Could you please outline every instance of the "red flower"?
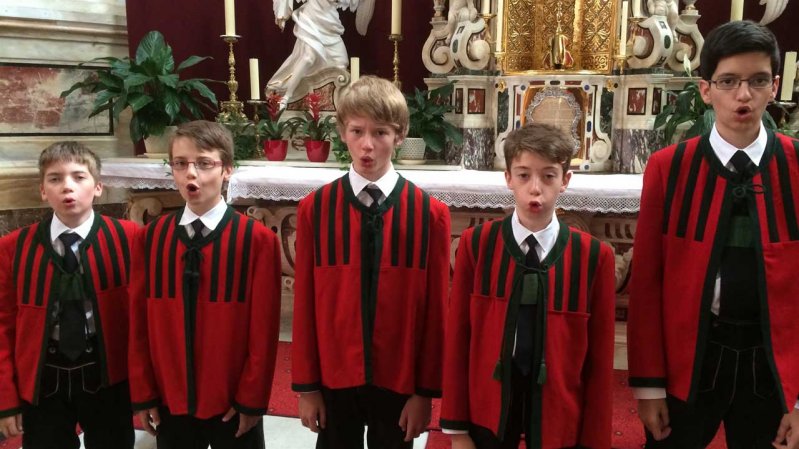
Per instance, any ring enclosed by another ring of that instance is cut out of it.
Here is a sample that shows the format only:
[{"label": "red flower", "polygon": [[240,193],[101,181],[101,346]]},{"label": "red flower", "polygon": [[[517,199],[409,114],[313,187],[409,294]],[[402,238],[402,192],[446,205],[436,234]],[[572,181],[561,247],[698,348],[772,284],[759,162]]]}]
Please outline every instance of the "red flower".
[{"label": "red flower", "polygon": [[266,100],[266,105],[269,117],[272,122],[277,122],[282,112],[280,108],[280,102],[283,97],[275,92],[271,92],[268,96]]},{"label": "red flower", "polygon": [[307,95],[306,100],[306,104],[312,119],[314,122],[318,122],[320,118],[320,114],[322,95],[316,92],[312,92]]}]

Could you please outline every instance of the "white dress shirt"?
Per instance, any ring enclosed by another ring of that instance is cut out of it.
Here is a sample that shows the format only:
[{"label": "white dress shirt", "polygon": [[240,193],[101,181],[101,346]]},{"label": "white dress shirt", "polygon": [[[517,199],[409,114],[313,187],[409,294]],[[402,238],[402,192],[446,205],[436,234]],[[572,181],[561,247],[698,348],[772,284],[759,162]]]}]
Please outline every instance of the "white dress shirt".
[{"label": "white dress shirt", "polygon": [[199,218],[205,227],[202,232],[203,236],[206,236],[216,229],[223,217],[228,207],[221,196],[214,207],[201,216],[196,215],[186,204],[180,220],[179,225],[184,225],[189,238],[194,238],[194,229],[190,224]]},{"label": "white dress shirt", "polygon": [[355,171],[352,164],[348,173],[350,184],[353,190],[354,195],[367,207],[371,206],[373,200],[371,196],[364,190],[368,185],[372,184],[378,187],[383,195],[384,199],[388,197],[395,187],[399,179],[399,175],[391,164],[389,170],[379,179],[373,182],[365,178]]}]

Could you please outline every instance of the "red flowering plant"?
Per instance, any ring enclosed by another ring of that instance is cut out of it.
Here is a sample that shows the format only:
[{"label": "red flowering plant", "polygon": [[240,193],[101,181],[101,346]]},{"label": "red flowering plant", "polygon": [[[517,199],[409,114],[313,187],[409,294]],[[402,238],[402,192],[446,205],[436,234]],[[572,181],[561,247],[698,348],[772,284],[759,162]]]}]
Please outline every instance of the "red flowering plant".
[{"label": "red flowering plant", "polygon": [[321,109],[322,95],[316,92],[311,92],[306,97],[306,105],[307,109],[303,117],[296,117],[286,120],[291,123],[292,129],[299,129],[306,140],[319,140],[317,141],[327,140],[335,133],[336,127],[333,116],[329,115],[323,118],[321,116]]},{"label": "red flowering plant", "polygon": [[295,126],[290,120],[279,121],[285,109],[281,105],[281,101],[283,97],[275,92],[271,92],[267,97],[265,107],[267,112],[266,117],[261,118],[258,123],[258,130],[259,134],[268,140],[283,140],[286,129],[289,130],[289,136],[294,134]]}]

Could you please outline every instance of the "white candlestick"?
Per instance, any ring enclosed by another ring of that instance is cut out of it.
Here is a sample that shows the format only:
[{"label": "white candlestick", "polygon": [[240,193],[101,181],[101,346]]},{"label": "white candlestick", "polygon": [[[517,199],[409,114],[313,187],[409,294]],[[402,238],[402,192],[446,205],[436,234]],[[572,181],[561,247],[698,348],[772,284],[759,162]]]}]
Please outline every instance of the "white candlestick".
[{"label": "white candlestick", "polygon": [[629,5],[627,0],[624,0],[622,3],[621,21],[620,44],[619,48],[621,56],[626,56],[627,37],[628,21],[628,17]]},{"label": "white candlestick", "polygon": [[224,4],[225,16],[225,35],[231,36],[236,34],[235,29],[235,15],[234,0],[225,0]]},{"label": "white candlestick", "polygon": [[401,35],[401,30],[402,0],[392,0],[391,19],[391,34],[396,35]]},{"label": "white candlestick", "polygon": [[633,0],[632,7],[632,16],[638,18],[639,18],[643,17],[642,12],[641,4],[641,0]]},{"label": "white candlestick", "polygon": [[784,60],[784,70],[781,82],[781,90],[780,101],[791,101],[793,94],[793,87],[797,72],[797,52],[792,51],[790,52],[786,52]]},{"label": "white candlestick", "polygon": [[350,61],[351,83],[358,81],[360,76],[360,63],[359,58],[355,57],[351,57]]},{"label": "white candlestick", "polygon": [[495,21],[496,25],[496,30],[495,37],[496,43],[495,50],[497,53],[502,52],[502,43],[504,19],[504,0],[497,0],[497,16]]},{"label": "white candlestick", "polygon": [[744,4],[744,0],[732,0],[731,7],[730,21],[739,21],[743,19]]},{"label": "white candlestick", "polygon": [[482,15],[486,15],[490,14],[490,0],[481,0],[481,11]]},{"label": "white candlestick", "polygon": [[250,83],[251,99],[256,100],[260,99],[259,64],[258,59],[250,58],[249,61]]}]

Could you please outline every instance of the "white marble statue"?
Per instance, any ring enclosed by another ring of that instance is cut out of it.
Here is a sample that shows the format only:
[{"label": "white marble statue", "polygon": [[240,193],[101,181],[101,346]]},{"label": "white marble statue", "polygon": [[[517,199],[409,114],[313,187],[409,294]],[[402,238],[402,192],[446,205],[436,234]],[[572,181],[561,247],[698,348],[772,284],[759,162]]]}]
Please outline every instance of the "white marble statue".
[{"label": "white marble statue", "polygon": [[449,0],[448,10],[447,31],[448,36],[447,43],[449,43],[454,33],[459,22],[466,21],[474,21],[477,17],[477,10],[474,5],[474,0]]},{"label": "white marble statue", "polygon": [[267,90],[275,91],[283,95],[282,108],[290,101],[295,101],[292,97],[296,88],[303,79],[329,67],[338,67],[345,70],[348,65],[348,55],[341,36],[345,31],[338,14],[338,9],[356,11],[356,28],[360,35],[365,35],[373,13],[375,0],[301,0],[305,3],[293,11],[294,0],[273,0],[275,22],[282,31],[286,22],[290,17],[294,22],[295,45],[292,52],[267,83]]},{"label": "white marble statue", "polygon": [[650,15],[665,16],[669,26],[673,31],[677,25],[679,17],[677,0],[647,0],[647,5]]}]

